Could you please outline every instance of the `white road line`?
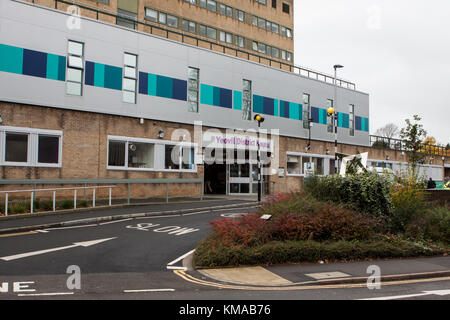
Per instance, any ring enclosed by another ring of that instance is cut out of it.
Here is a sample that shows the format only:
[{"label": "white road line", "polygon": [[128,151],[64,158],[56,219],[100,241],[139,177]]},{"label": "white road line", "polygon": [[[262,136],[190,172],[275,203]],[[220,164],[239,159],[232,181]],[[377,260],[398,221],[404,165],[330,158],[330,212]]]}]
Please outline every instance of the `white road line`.
[{"label": "white road line", "polygon": [[185,267],[169,266],[167,266],[165,267],[169,270],[178,270],[187,271],[187,268]]},{"label": "white road line", "polygon": [[124,290],[124,293],[137,293],[154,292],[173,292],[176,290],[174,289],[142,289],[138,290]]},{"label": "white road line", "polygon": [[143,217],[135,218],[136,220],[147,219],[162,218],[180,217],[182,215],[169,215],[167,216],[155,216]]},{"label": "white road line", "polygon": [[179,261],[183,259],[194,252],[195,252],[195,249],[192,250],[176,259],[171,262],[167,264],[167,267],[171,266]]},{"label": "white road line", "polygon": [[92,227],[97,226],[97,224],[93,224],[89,225],[73,226],[66,227],[62,227],[52,228],[45,229],[45,231],[60,230],[73,229],[77,228],[81,228]]},{"label": "white road line", "polygon": [[200,214],[204,213],[208,213],[212,211],[208,210],[205,210],[207,211],[202,211],[191,213],[181,215],[184,216],[188,216]]},{"label": "white road line", "polygon": [[133,218],[127,218],[129,219],[125,219],[113,221],[101,223],[98,225],[104,225],[116,223],[123,222],[131,220],[133,220]]},{"label": "white road line", "polygon": [[36,232],[43,233],[47,233],[50,231],[44,230],[35,230]]},{"label": "white road line", "polygon": [[62,292],[58,293],[42,293],[24,294],[18,294],[19,297],[24,297],[41,296],[57,296],[68,295],[72,295],[75,293],[71,292]]}]

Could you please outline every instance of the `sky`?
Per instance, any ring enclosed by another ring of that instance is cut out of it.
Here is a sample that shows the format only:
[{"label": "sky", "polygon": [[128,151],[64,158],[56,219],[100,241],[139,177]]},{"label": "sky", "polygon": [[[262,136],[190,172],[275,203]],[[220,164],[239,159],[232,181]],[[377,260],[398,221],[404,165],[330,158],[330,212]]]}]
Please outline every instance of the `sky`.
[{"label": "sky", "polygon": [[333,75],[334,64],[340,64],[345,67],[339,70],[338,76],[355,83],[357,90],[370,94],[370,133],[374,134],[377,129],[389,123],[395,123],[400,129],[406,126],[405,119],[413,119],[413,115],[417,114],[422,118],[421,122],[429,136],[435,137],[438,144],[450,144],[450,1],[445,0],[309,0],[294,0],[294,56],[295,64]]}]

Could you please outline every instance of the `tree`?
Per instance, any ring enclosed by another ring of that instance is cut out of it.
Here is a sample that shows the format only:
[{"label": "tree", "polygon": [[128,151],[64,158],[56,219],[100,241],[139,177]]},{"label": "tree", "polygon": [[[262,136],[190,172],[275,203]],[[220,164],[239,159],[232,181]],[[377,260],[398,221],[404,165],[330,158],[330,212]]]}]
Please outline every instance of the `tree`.
[{"label": "tree", "polygon": [[404,146],[408,156],[408,162],[412,170],[412,174],[415,176],[417,172],[417,166],[425,160],[426,154],[423,152],[424,148],[424,144],[423,142],[428,133],[423,129],[423,125],[418,122],[422,119],[418,115],[414,115],[413,118],[414,122],[412,122],[408,119],[405,120],[406,124],[406,127],[401,129],[400,133],[400,137],[404,140]]},{"label": "tree", "polygon": [[383,127],[378,129],[375,133],[375,135],[387,138],[389,139],[394,138],[399,135],[399,127],[392,123],[388,123],[390,124],[387,124]]}]

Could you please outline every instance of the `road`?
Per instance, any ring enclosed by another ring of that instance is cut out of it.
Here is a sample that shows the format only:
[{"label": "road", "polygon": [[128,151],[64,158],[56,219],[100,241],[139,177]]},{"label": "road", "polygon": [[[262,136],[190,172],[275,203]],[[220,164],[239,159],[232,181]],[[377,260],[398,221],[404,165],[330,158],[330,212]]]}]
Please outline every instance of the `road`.
[{"label": "road", "polygon": [[[450,289],[450,280],[436,281],[409,282],[398,285],[383,285],[380,290],[370,290],[365,287],[317,288],[306,290],[232,290],[197,284],[183,279],[167,268],[168,264],[173,262],[172,266],[181,266],[181,260],[176,259],[195,248],[196,244],[210,232],[210,221],[218,219],[224,214],[237,213],[247,213],[250,209],[235,209],[213,212],[200,212],[182,216],[163,216],[121,220],[94,225],[42,230],[16,235],[5,235],[0,238],[0,300],[33,299],[98,299],[203,300],[333,300],[350,300],[376,298],[403,300],[433,300],[450,300],[450,294],[435,294]],[[68,289],[68,282],[76,285],[73,268],[68,272],[68,266],[76,266],[80,271],[79,288]]]}]

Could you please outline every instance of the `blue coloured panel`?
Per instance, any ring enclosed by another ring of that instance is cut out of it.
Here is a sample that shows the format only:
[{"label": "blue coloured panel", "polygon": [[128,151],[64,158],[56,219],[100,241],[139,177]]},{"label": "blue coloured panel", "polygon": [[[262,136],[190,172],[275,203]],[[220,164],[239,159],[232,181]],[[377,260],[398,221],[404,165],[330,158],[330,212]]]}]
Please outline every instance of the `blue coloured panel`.
[{"label": "blue coloured panel", "polygon": [[264,97],[263,100],[263,113],[267,115],[274,115],[274,99]]},{"label": "blue coloured panel", "polygon": [[23,74],[26,75],[39,77],[46,78],[47,66],[47,54],[43,52],[36,51],[27,49],[24,49],[23,54]]},{"label": "blue coloured panel", "polygon": [[319,109],[315,107],[311,107],[311,118],[312,118],[314,123],[320,123],[319,120]]},{"label": "blue coloured panel", "polygon": [[148,73],[140,72],[139,73],[139,94],[143,94],[147,95],[148,93]]},{"label": "blue coloured panel", "polygon": [[65,81],[66,79],[66,57],[64,56],[59,56],[59,60],[58,75],[58,80]]},{"label": "blue coloured panel", "polygon": [[95,67],[95,63],[90,61],[86,61],[85,70],[85,84],[88,85],[94,85],[94,77]]},{"label": "blue coloured panel", "polygon": [[183,80],[175,79],[173,79],[173,99],[181,100],[183,101],[187,101],[187,82]]},{"label": "blue coloured panel", "polygon": [[220,106],[232,109],[232,91],[230,90],[221,88],[220,91]]},{"label": "blue coloured panel", "polygon": [[361,131],[362,126],[361,121],[362,123],[362,118],[357,116],[355,118],[355,129]]},{"label": "blue coloured panel", "polygon": [[213,87],[213,105],[216,106],[220,106],[221,104],[221,100],[220,91],[221,91],[219,87]]}]

